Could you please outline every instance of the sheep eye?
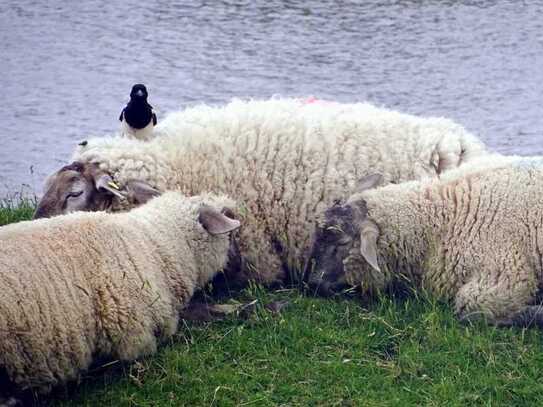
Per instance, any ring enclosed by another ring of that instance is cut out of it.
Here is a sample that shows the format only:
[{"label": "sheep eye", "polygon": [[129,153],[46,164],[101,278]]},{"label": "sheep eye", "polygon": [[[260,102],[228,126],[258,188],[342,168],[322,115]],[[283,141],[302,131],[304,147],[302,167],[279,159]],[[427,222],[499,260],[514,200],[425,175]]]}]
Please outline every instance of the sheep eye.
[{"label": "sheep eye", "polygon": [[326,227],[326,230],[334,233],[335,232],[341,233],[342,231],[340,227],[335,225],[331,225]]},{"label": "sheep eye", "polygon": [[353,241],[348,234],[338,225],[331,225],[324,228],[323,233],[323,240],[331,244],[338,246],[343,246],[351,243]]},{"label": "sheep eye", "polygon": [[80,196],[81,194],[82,196],[83,191],[78,191],[76,192],[72,192],[67,195],[67,198],[71,198]]},{"label": "sheep eye", "polygon": [[342,238],[336,243],[340,246],[344,246],[352,242],[351,241],[351,240],[347,238]]},{"label": "sheep eye", "polygon": [[344,233],[339,228],[334,226],[329,226],[331,227],[326,227],[323,232],[323,237],[327,242],[332,243],[338,243],[338,239],[339,241]]}]

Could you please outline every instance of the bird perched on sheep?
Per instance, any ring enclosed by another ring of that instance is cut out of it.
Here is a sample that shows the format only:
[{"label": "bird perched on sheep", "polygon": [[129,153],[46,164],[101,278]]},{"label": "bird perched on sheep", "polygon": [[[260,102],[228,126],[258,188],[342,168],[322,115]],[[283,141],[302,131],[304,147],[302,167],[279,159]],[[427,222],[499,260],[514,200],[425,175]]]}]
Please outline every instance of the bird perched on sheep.
[{"label": "bird perched on sheep", "polygon": [[130,95],[130,100],[126,106],[121,112],[119,119],[121,122],[121,132],[124,136],[142,140],[146,140],[150,138],[154,127],[157,123],[157,118],[152,106],[147,102],[148,94],[146,87],[142,84],[135,84],[132,88]]},{"label": "bird perched on sheep", "polygon": [[[72,160],[86,167],[91,166],[112,177],[122,188],[136,180],[146,183],[160,191],[178,189],[189,195],[209,191],[216,191],[230,195],[243,207],[239,212],[244,225],[239,234],[239,246],[244,258],[243,269],[246,276],[267,284],[284,280],[286,270],[293,271],[300,269],[307,252],[313,223],[316,215],[338,198],[348,196],[356,190],[357,181],[369,172],[380,171],[387,182],[398,182],[426,177],[433,177],[485,153],[482,143],[458,124],[443,118],[421,118],[377,107],[367,103],[348,104],[311,102],[295,99],[260,101],[234,101],[223,107],[199,106],[171,114],[155,130],[161,135],[148,142],[110,137],[92,139],[76,150]],[[50,216],[67,211],[63,197],[77,181],[63,182],[61,170],[51,177],[37,213],[41,216]],[[90,210],[102,206],[107,191],[99,198],[95,180],[87,179],[86,184],[93,184],[86,204],[79,208]],[[113,209],[118,200],[111,195]]]},{"label": "bird perched on sheep", "polygon": [[349,287],[358,286],[364,295],[379,292],[399,281],[409,281],[443,299],[452,301],[460,318],[469,320],[484,317],[490,322],[500,325],[524,325],[532,323],[543,327],[543,309],[537,302],[543,282],[543,258],[541,252],[543,238],[543,158],[529,158],[488,156],[447,174],[440,180],[415,181],[372,189],[379,181],[379,177],[369,177],[365,186],[371,189],[353,195],[343,204],[338,203],[328,208],[318,222],[312,253],[307,271],[309,284],[324,295]]},{"label": "bird perched on sheep", "polygon": [[232,208],[235,204],[225,196],[205,195],[187,198],[179,192],[169,192],[136,209],[118,214],[79,212],[54,218],[14,224],[0,228],[0,367],[19,388],[47,392],[52,386],[76,379],[96,359],[117,359],[129,361],[154,352],[158,343],[176,333],[179,313],[197,288],[202,287],[219,271],[226,266],[232,248],[229,233],[239,227],[239,221],[231,219],[222,213],[223,208]]}]

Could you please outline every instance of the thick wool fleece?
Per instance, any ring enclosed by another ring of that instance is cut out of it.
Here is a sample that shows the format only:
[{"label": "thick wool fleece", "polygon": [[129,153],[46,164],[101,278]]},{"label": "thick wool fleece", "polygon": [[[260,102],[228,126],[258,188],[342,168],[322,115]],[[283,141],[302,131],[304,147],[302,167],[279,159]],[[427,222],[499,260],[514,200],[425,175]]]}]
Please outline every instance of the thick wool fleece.
[{"label": "thick wool fleece", "polygon": [[217,208],[232,207],[232,202],[226,198],[209,196],[187,198],[177,192],[169,192],[130,212],[115,214],[80,212],[58,217],[0,227],[0,367],[5,368],[11,380],[23,389],[31,387],[46,392],[54,385],[74,379],[97,358],[114,358],[129,360],[154,352],[158,342],[174,334],[177,328],[178,313],[190,298],[196,287],[203,285],[225,266],[229,244],[228,235],[210,236],[198,222],[198,208],[204,203]]},{"label": "thick wool fleece", "polygon": [[441,118],[420,118],[376,107],[366,103],[350,104],[316,102],[308,103],[295,99],[258,101],[235,101],[223,107],[200,106],[169,115],[156,129],[162,134],[149,142],[114,138],[91,139],[74,153],[73,160],[97,163],[121,184],[131,179],[144,180],[160,190],[179,189],[188,194],[197,194],[203,191],[215,191],[228,194],[245,206],[241,213],[244,226],[240,232],[240,248],[242,255],[254,266],[255,274],[251,276],[265,284],[282,279],[284,270],[298,268],[308,249],[310,233],[316,214],[336,199],[347,196],[355,191],[358,180],[369,173],[381,172],[387,182],[400,182],[439,174],[485,153],[485,149],[478,139],[454,122]]},{"label": "thick wool fleece", "polygon": [[368,217],[376,222],[380,230],[378,242],[378,256],[381,272],[374,271],[362,258],[357,250],[353,250],[345,262],[346,276],[349,283],[360,286],[367,291],[380,290],[398,278],[407,278],[442,298],[454,301],[457,313],[462,317],[483,313],[491,322],[508,324],[529,306],[535,303],[543,276],[542,258],[543,242],[543,158],[496,157],[492,160],[482,159],[468,170],[458,170],[456,174],[449,173],[444,180],[418,181],[371,190],[353,196],[349,201],[355,202],[362,198],[367,202]]}]

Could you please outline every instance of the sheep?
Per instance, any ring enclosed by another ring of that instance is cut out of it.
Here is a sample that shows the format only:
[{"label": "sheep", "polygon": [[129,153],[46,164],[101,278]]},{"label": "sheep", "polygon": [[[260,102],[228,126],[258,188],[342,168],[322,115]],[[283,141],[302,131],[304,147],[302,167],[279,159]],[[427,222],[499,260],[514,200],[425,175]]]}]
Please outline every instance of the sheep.
[{"label": "sheep", "polygon": [[128,361],[153,353],[158,343],[172,336],[177,330],[179,313],[197,289],[204,286],[216,273],[224,268],[232,251],[230,232],[238,228],[241,223],[224,215],[220,210],[234,207],[235,203],[225,196],[204,195],[187,198],[179,192],[169,192],[132,211],[114,214],[99,212],[78,212],[53,218],[19,223],[0,227],[0,366],[20,391],[27,389],[46,394],[53,387],[75,379],[95,361],[113,358]]},{"label": "sheep", "polygon": [[543,157],[503,157],[495,155],[482,158],[445,175],[439,180],[422,180],[375,188],[381,178],[375,175],[366,178],[361,192],[354,194],[343,203],[337,203],[329,207],[317,222],[311,256],[306,268],[308,284],[319,293],[329,295],[348,287],[358,287],[363,295],[370,296],[393,287],[395,283],[408,281],[416,287],[422,288],[439,298],[454,303],[455,312],[463,322],[484,319],[490,323],[502,326],[535,324],[543,327],[543,308],[537,305],[543,278],[543,258],[541,252],[543,241]]},{"label": "sheep", "polygon": [[105,205],[114,210],[117,202],[127,202],[113,197],[113,203],[104,201],[111,195],[97,183],[100,177],[108,176],[123,188],[130,189],[136,179],[158,190],[178,189],[189,195],[210,191],[225,193],[233,197],[242,206],[239,212],[244,225],[239,234],[239,244],[243,260],[241,278],[245,280],[250,278],[267,285],[283,281],[289,272],[300,270],[308,249],[310,233],[316,214],[336,199],[354,193],[358,179],[371,171],[380,171],[388,183],[435,176],[486,153],[484,145],[461,126],[445,118],[421,118],[377,107],[367,103],[347,104],[313,101],[309,103],[299,99],[273,99],[262,101],[234,101],[223,107],[199,106],[168,115],[158,126],[156,138],[147,142],[107,137],[92,139],[77,149],[71,160],[86,170],[65,172],[61,170],[49,178],[46,193],[39,204],[37,216],[49,216],[65,211],[68,198],[76,183],[84,182],[90,190],[78,198],[77,209],[94,210]]}]

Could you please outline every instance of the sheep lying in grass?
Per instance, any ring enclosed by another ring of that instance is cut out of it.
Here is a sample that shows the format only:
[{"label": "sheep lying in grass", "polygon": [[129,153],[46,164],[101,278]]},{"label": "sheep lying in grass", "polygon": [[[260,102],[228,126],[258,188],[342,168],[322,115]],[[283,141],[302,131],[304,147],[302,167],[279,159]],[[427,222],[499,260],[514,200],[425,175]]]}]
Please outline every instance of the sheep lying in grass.
[{"label": "sheep lying in grass", "polygon": [[226,266],[231,248],[231,240],[227,233],[239,227],[239,222],[224,215],[220,210],[233,207],[233,202],[225,197],[209,195],[185,197],[180,192],[168,192],[143,206],[128,212],[116,214],[79,212],[55,218],[14,224],[0,228],[0,367],[20,389],[32,388],[45,393],[53,386],[75,379],[96,359],[113,358],[129,361],[155,351],[157,343],[176,333],[179,313],[197,288],[205,285],[215,274]]},{"label": "sheep lying in grass", "polygon": [[[230,195],[244,206],[240,212],[244,226],[240,232],[239,244],[243,259],[244,279],[252,278],[266,284],[284,280],[286,270],[297,271],[307,253],[314,216],[337,198],[347,196],[356,191],[357,179],[373,171],[380,171],[388,182],[399,182],[442,173],[485,153],[483,145],[458,124],[443,118],[421,118],[375,107],[369,104],[305,103],[300,99],[244,102],[238,100],[220,108],[201,106],[170,115],[156,128],[161,135],[148,142],[116,138],[91,139],[76,151],[73,163],[50,177],[45,194],[39,205],[36,216],[49,216],[75,209],[98,210],[106,208],[115,209],[118,202],[104,177],[109,177],[124,189],[144,191],[142,181],[159,190],[178,189],[189,195],[215,190]],[[135,180],[141,183],[134,188]]]},{"label": "sheep lying in grass", "polygon": [[[318,223],[312,253],[307,272],[310,284],[325,295],[348,286],[357,286],[366,294],[378,292],[399,281],[408,280],[444,299],[453,301],[458,315],[464,319],[484,316],[492,323],[503,325],[534,323],[543,327],[543,307],[536,305],[543,279],[542,253],[543,237],[543,158],[491,157],[445,175],[442,180],[417,181],[368,190],[354,195],[344,204],[335,204],[328,209]],[[366,178],[366,187],[373,187],[379,180],[378,176]]]}]

